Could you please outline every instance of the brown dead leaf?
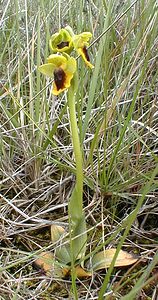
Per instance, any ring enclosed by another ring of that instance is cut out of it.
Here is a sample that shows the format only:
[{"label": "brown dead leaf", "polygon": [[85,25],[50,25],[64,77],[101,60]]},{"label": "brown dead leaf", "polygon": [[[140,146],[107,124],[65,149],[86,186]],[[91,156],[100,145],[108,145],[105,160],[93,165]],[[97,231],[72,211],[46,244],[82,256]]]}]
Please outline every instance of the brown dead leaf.
[{"label": "brown dead leaf", "polygon": [[69,270],[65,268],[63,268],[55,261],[53,253],[49,252],[42,252],[42,253],[38,255],[38,257],[34,262],[35,266],[42,269],[45,273],[45,274],[49,276],[52,275],[55,277],[61,278],[65,277]]},{"label": "brown dead leaf", "polygon": [[63,227],[55,225],[51,225],[51,239],[53,243],[57,242],[63,235],[65,233],[65,229]]},{"label": "brown dead leaf", "polygon": [[37,266],[39,268],[43,269],[45,273],[46,273],[50,272],[53,267],[54,261],[54,255],[50,252],[43,252],[39,254],[37,259],[34,262],[35,266]]},{"label": "brown dead leaf", "polygon": [[[92,275],[92,273],[88,271],[87,271],[84,269],[79,265],[78,264],[75,268],[75,272],[76,278],[84,278],[91,277]],[[71,268],[69,268],[69,270],[65,268],[64,270],[65,274],[65,276],[70,276],[71,274]]]},{"label": "brown dead leaf", "polygon": [[[116,251],[115,247],[104,251],[102,251],[94,255],[92,259],[92,267],[93,271],[99,270],[102,269],[107,268],[110,266]],[[122,250],[120,250],[120,251],[115,262],[115,267],[119,267],[126,266],[130,265],[134,263],[139,259],[134,256],[134,255]]]},{"label": "brown dead leaf", "polygon": [[[58,264],[60,263],[55,262],[54,255],[50,252],[42,252],[42,253],[38,255],[38,257],[35,261],[34,263],[36,267],[40,268],[44,271],[46,275],[52,275],[56,277],[61,278],[65,277],[70,276],[71,272],[71,270],[69,266],[67,266],[63,267]],[[76,277],[79,278],[86,278],[91,276],[91,272],[85,270],[80,266],[79,265],[75,267]]]},{"label": "brown dead leaf", "polygon": [[93,276],[92,275],[92,273],[83,269],[82,267],[78,265],[78,267],[77,265],[75,269],[76,273],[76,277],[79,278],[85,278]]}]

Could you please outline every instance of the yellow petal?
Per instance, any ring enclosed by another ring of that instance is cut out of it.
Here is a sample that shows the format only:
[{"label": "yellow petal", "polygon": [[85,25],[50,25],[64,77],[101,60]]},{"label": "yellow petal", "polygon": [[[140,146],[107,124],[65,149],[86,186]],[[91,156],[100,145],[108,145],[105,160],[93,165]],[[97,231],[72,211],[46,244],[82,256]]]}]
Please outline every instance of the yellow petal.
[{"label": "yellow petal", "polygon": [[77,49],[77,51],[79,54],[80,55],[81,55],[87,66],[91,68],[91,69],[95,67],[90,63],[90,62],[88,54],[86,47],[81,48]]},{"label": "yellow petal", "polygon": [[[71,79],[72,79],[77,67],[76,60],[72,57],[66,54],[64,58],[66,61],[66,63],[64,63],[58,69],[54,71],[54,78],[55,80],[53,84],[53,89],[52,93],[55,95],[58,95],[66,89],[70,87],[71,83]],[[56,58],[58,56],[57,55],[53,61],[54,62]],[[52,57],[51,60],[52,62]],[[64,62],[64,60],[62,61]]]},{"label": "yellow petal", "polygon": [[69,88],[71,83],[71,79],[73,78],[73,73],[66,72],[66,78],[65,87],[68,88]]},{"label": "yellow petal", "polygon": [[66,57],[62,56],[64,55],[53,54],[51,55],[47,58],[47,61],[50,65],[50,63],[55,65],[56,68],[62,66],[64,68],[65,68],[67,64],[67,61]]},{"label": "yellow petal", "polygon": [[70,73],[74,74],[76,72],[77,66],[76,60],[72,57],[69,57],[67,63],[66,70],[69,74]]},{"label": "yellow petal", "polygon": [[73,38],[73,44],[75,49],[82,48],[85,46],[86,46],[90,45],[88,43],[90,39],[92,36],[93,35],[89,32],[84,32],[78,35],[75,35]]},{"label": "yellow petal", "polygon": [[77,67],[76,61],[72,56],[71,58],[68,54],[64,53],[63,55],[53,54],[48,57],[47,60],[48,63],[39,67],[39,71],[40,71],[44,74],[51,77],[54,75],[54,80],[52,93],[55,95],[58,95],[66,89],[70,87],[71,82],[71,78],[72,79]]},{"label": "yellow petal", "polygon": [[69,33],[66,29],[62,28],[59,32],[52,35],[49,42],[50,49],[55,53],[58,52],[65,52],[69,53],[71,52],[73,47],[72,43],[72,39],[70,34]]},{"label": "yellow petal", "polygon": [[66,74],[65,81],[63,82],[63,86],[60,88],[59,89],[55,82],[54,80],[53,87],[52,93],[57,96],[58,95],[65,90],[70,87],[71,81],[72,77],[73,79],[73,74],[68,72],[64,73]]}]

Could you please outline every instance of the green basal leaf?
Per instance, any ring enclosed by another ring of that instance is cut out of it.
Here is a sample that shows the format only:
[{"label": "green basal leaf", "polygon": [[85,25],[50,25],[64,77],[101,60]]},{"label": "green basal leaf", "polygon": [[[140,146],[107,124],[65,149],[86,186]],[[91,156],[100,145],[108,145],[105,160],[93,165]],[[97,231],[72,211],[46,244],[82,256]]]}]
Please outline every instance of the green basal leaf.
[{"label": "green basal leaf", "polygon": [[[51,228],[51,239],[54,244],[60,240],[60,244],[57,248],[56,246],[55,255],[59,262],[63,262],[65,264],[69,263],[71,260],[70,252],[70,248],[69,244],[63,245],[64,242],[65,244],[66,239],[64,237],[65,233],[66,233],[64,228],[60,226],[54,225],[52,225]],[[63,235],[63,240],[62,238]]]},{"label": "green basal leaf", "polygon": [[85,256],[87,239],[86,224],[85,215],[83,210],[82,209],[82,203],[80,198],[81,194],[77,192],[77,188],[75,187],[71,196],[69,204],[69,214],[70,218],[71,234],[73,254],[74,259],[81,259]]}]

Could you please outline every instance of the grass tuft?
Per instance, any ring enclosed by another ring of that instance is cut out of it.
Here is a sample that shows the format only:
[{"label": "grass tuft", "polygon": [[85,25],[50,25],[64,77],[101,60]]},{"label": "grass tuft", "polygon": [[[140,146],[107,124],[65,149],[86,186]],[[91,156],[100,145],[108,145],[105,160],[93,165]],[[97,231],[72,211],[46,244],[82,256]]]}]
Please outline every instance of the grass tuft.
[{"label": "grass tuft", "polygon": [[[158,76],[157,59],[158,31],[157,33],[158,15],[157,2],[153,0],[129,1],[49,1],[24,1],[14,0],[1,4],[0,39],[1,50],[0,59],[1,68],[0,115],[0,270],[0,299],[30,299],[44,300],[49,299],[107,299],[155,299],[157,288],[157,267],[158,223],[157,219],[158,175],[157,165],[158,161],[158,99],[157,80]],[[76,170],[69,124],[69,116],[65,93],[56,99],[51,93],[51,82],[39,73],[38,66],[44,63],[49,54],[48,42],[51,35],[66,25],[70,25],[75,32],[88,31],[93,32],[93,40],[89,50],[90,60],[96,68],[92,71],[87,70],[79,57],[78,59],[79,75],[79,86],[76,96],[76,105],[80,139],[83,144],[84,202],[84,210],[87,224],[88,244],[86,258],[99,251],[113,247],[140,255],[141,259],[136,265],[129,268],[114,268],[114,260],[107,272],[103,271],[96,272],[90,279],[76,280],[76,295],[72,294],[71,278],[57,279],[52,276],[48,276],[35,268],[33,263],[40,252],[56,250],[56,244],[51,243],[50,234],[50,225],[55,224],[68,228],[68,201],[74,187]]]}]

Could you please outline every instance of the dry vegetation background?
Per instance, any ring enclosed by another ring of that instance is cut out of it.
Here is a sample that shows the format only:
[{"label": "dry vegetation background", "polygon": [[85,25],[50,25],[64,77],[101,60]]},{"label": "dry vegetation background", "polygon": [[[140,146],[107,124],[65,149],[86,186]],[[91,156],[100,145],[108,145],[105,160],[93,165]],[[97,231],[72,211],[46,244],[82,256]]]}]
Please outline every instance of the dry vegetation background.
[{"label": "dry vegetation background", "polygon": [[[121,248],[141,256],[138,264],[130,268],[113,268],[105,293],[104,299],[158,299],[158,288],[157,284],[158,270],[156,266],[158,262],[158,149],[158,37],[157,31],[158,17],[157,2],[152,0],[139,0],[124,14],[133,1],[82,0],[78,1],[28,1],[10,0],[1,2],[0,41],[1,48],[0,59],[0,78],[0,224],[0,300],[24,300],[73,299],[71,287],[71,278],[57,279],[35,268],[33,262],[41,251],[55,251],[55,245],[51,243],[50,224],[68,225],[67,205],[75,180],[75,163],[72,149],[69,119],[65,93],[56,99],[51,93],[50,79],[45,78],[38,71],[38,66],[44,62],[49,54],[48,42],[51,35],[61,27],[69,25],[78,33],[91,30],[95,39],[106,30],[102,38],[97,40],[89,50],[90,58],[95,67],[94,71],[88,71],[79,58],[79,87],[76,97],[76,105],[80,137],[83,142],[84,168],[84,206],[88,230],[89,230],[87,254],[103,244],[105,248],[117,247],[128,225],[128,220],[132,221]],[[93,274],[91,279],[77,280],[78,299],[97,299],[107,270],[103,270]]]}]

